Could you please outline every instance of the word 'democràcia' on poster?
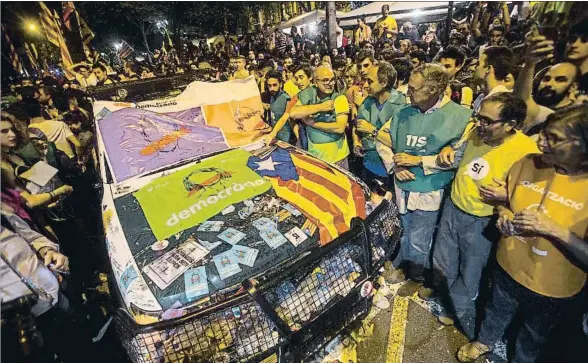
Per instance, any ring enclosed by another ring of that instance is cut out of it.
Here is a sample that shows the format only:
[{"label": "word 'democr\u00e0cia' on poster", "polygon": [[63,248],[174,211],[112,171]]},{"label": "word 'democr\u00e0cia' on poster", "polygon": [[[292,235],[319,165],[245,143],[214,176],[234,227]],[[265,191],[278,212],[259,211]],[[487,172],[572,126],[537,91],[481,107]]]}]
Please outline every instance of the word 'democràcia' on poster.
[{"label": "word 'democr\u00e0cia' on poster", "polygon": [[252,170],[246,165],[251,153],[241,149],[235,149],[205,160],[195,165],[160,178],[148,184],[134,193],[142,208],[148,222],[154,234],[159,240],[167,238],[181,231],[196,225],[219,213],[228,206],[242,201],[265,192],[271,188],[271,184]]}]

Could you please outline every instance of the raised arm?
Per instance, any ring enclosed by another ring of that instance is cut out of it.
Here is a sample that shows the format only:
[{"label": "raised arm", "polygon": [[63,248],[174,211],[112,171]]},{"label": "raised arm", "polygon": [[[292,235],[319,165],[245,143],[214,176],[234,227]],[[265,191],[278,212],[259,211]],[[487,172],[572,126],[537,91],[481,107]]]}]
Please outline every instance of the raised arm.
[{"label": "raised arm", "polygon": [[533,122],[540,111],[540,107],[534,100],[532,96],[533,81],[536,64],[542,60],[553,58],[553,41],[548,40],[543,36],[533,36],[527,33],[525,57],[525,63],[514,86],[514,95],[525,102],[527,106],[527,115],[523,125],[523,130]]},{"label": "raised arm", "polygon": [[506,36],[509,32],[510,30],[511,20],[509,11],[508,6],[505,2],[501,2],[503,16],[504,26],[504,35]]},{"label": "raised arm", "polygon": [[475,36],[473,37],[478,38],[482,36],[482,34],[479,28],[479,16],[481,11],[481,7],[479,2],[475,7],[474,11],[474,15],[473,20],[471,26],[471,33]]}]

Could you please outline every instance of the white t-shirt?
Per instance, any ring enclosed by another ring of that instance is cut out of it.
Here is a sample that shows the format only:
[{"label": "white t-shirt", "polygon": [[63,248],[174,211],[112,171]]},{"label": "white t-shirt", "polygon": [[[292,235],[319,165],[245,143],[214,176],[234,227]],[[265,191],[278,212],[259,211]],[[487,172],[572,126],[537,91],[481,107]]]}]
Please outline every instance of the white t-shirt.
[{"label": "white t-shirt", "polygon": [[28,126],[31,128],[36,128],[42,131],[49,141],[55,143],[56,148],[60,150],[66,154],[72,159],[75,155],[74,151],[72,148],[67,138],[73,135],[69,127],[64,122],[60,121],[47,120],[39,123],[34,123]]},{"label": "white t-shirt", "polygon": [[336,28],[337,37],[336,38],[337,44],[337,48],[341,48],[343,45],[343,30],[338,25]]}]

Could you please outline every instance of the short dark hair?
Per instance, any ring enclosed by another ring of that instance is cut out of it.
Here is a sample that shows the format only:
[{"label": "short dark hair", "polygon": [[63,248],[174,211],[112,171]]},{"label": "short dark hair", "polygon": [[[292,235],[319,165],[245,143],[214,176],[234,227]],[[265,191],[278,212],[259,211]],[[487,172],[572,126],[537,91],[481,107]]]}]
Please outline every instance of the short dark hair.
[{"label": "short dark hair", "polygon": [[397,73],[397,78],[398,80],[402,80],[405,85],[407,83],[409,79],[411,74],[412,66],[409,60],[405,58],[394,58],[396,59],[392,59],[390,63],[392,64],[395,69]]},{"label": "short dark hair", "polygon": [[425,52],[421,50],[416,50],[418,51],[411,52],[409,55],[412,60],[412,58],[416,58],[420,61],[418,62],[425,62],[426,60],[426,54]]},{"label": "short dark hair", "polygon": [[384,11],[382,10],[387,9],[389,12],[389,6],[390,5],[386,4],[382,6],[381,10]]},{"label": "short dark hair", "polygon": [[455,61],[456,66],[461,66],[464,62],[466,57],[465,54],[458,49],[454,47],[449,46],[444,50],[437,56],[439,60],[443,58],[454,59]]},{"label": "short dark hair", "polygon": [[580,138],[583,144],[584,157],[583,159],[585,167],[588,162],[588,105],[584,103],[585,104],[574,105],[562,108],[548,116],[546,120],[547,125],[550,125],[558,123],[564,123],[567,128],[565,136],[574,135]]},{"label": "short dark hair", "polygon": [[364,23],[366,23],[365,18],[366,17],[362,16],[357,19],[361,21]]},{"label": "short dark hair", "polygon": [[41,106],[39,102],[37,100],[28,98],[30,99],[23,99],[22,103],[22,107],[26,115],[30,118],[40,117],[42,116],[41,111]]},{"label": "short dark hair", "polygon": [[495,26],[491,26],[488,31],[489,33],[493,31],[499,31],[503,33],[503,35],[505,30],[503,26],[499,25],[493,25]]},{"label": "short dark hair", "polygon": [[40,92],[39,91],[36,87],[32,86],[25,86],[21,88],[20,93],[23,99],[34,99],[35,92],[36,93]]},{"label": "short dark hair", "polygon": [[588,35],[588,17],[584,17],[581,21],[571,26],[569,33],[571,35]]},{"label": "short dark hair", "polygon": [[386,89],[390,91],[394,89],[396,84],[397,78],[397,73],[394,67],[389,62],[382,61],[377,64],[377,74],[378,80],[381,84],[386,82]]},{"label": "short dark hair", "polygon": [[48,86],[44,86],[39,89],[42,89],[44,94],[49,96],[53,97],[54,93],[56,93],[56,91],[54,87]]},{"label": "short dark hair", "polygon": [[278,80],[281,84],[283,82],[281,73],[275,70],[270,70],[266,75],[266,80],[269,80],[270,78],[274,78]]},{"label": "short dark hair", "polygon": [[527,107],[525,102],[514,95],[510,92],[501,92],[490,96],[482,102],[493,102],[501,104],[502,108],[499,115],[502,123],[512,123],[514,127],[518,127],[525,120],[527,112]]},{"label": "short dark hair", "polygon": [[102,64],[101,63],[97,63],[93,65],[92,69],[100,69],[104,72],[106,73],[107,71],[106,67]]},{"label": "short dark hair", "polygon": [[357,63],[361,63],[364,59],[369,58],[369,59],[373,64],[375,61],[374,56],[372,52],[368,50],[361,50],[358,54],[356,59]]},{"label": "short dark hair", "polygon": [[404,53],[401,52],[401,51],[394,49],[390,49],[392,50],[382,51],[381,54],[382,58],[386,61],[390,62],[394,59],[399,58],[406,58]]},{"label": "short dark hair", "polygon": [[313,74],[313,72],[311,66],[307,63],[301,63],[301,64],[297,66],[294,70],[294,74],[300,71],[303,71],[306,75],[308,78],[312,78]]},{"label": "short dark hair", "polygon": [[487,58],[487,65],[494,67],[495,77],[499,80],[504,80],[509,74],[513,74],[514,62],[514,58],[512,50],[505,46],[490,46],[484,50],[484,54],[486,54]]}]

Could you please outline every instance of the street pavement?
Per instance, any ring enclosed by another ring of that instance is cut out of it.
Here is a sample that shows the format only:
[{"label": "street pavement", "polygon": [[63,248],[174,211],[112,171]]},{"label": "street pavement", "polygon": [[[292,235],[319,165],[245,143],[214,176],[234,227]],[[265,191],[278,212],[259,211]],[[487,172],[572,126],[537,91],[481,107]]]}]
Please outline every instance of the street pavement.
[{"label": "street pavement", "polygon": [[[388,297],[390,304],[390,308],[380,311],[372,321],[374,325],[373,335],[357,345],[357,363],[447,363],[458,362],[455,358],[455,354],[459,347],[469,341],[457,328],[444,326],[437,321],[436,316],[441,311],[437,303],[424,301],[416,295],[419,285],[413,282],[406,282],[390,286],[391,293]],[[497,353],[480,358],[475,362],[484,363],[501,363],[506,362],[504,345],[499,345]]]}]

